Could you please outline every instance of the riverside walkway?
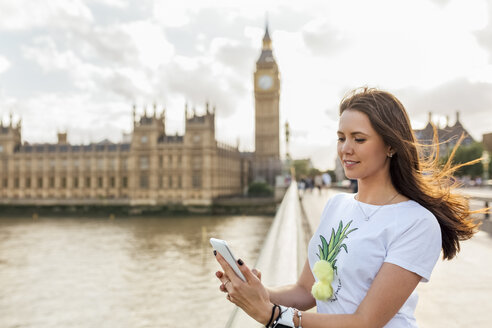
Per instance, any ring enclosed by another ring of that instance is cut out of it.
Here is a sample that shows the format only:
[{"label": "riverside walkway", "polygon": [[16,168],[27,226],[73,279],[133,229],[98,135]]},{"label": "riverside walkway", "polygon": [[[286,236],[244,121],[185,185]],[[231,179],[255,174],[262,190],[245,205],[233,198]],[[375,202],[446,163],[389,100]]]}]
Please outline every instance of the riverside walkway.
[{"label": "riverside walkway", "polygon": [[[492,327],[492,225],[489,219],[484,219],[483,229],[470,240],[461,243],[461,251],[456,258],[450,261],[439,260],[428,283],[421,283],[417,288],[419,299],[416,311],[417,322],[421,328],[461,328],[465,327],[480,328]],[[315,189],[311,192],[304,192],[302,196],[302,206],[312,232],[316,229],[323,209],[329,197],[339,192],[335,189],[326,189],[319,192]],[[471,205],[475,210],[479,206],[483,206],[483,202],[471,201]],[[492,190],[483,190],[482,193],[492,197]]]}]

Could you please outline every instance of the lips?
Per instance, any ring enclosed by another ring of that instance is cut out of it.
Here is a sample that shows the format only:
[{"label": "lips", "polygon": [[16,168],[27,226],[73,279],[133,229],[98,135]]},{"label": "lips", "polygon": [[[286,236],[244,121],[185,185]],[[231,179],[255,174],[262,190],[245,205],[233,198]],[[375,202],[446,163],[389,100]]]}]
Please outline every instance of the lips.
[{"label": "lips", "polygon": [[357,161],[345,160],[343,162],[345,167],[348,168],[350,168],[354,166],[359,163],[361,163]]}]

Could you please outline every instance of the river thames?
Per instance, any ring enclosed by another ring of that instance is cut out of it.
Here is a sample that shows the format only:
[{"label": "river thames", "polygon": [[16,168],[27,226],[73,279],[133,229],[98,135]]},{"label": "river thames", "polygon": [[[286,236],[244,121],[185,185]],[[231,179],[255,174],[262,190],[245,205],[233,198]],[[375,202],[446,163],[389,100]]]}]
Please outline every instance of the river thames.
[{"label": "river thames", "polygon": [[96,218],[0,218],[0,328],[78,327],[126,327],[130,328],[151,327],[188,327],[197,326],[224,327],[233,306],[218,289],[219,284],[214,274],[219,268],[208,240],[212,237],[226,239],[237,256],[253,267],[273,218],[254,216],[224,216],[214,217],[199,216],[164,218],[139,217],[110,219]]}]

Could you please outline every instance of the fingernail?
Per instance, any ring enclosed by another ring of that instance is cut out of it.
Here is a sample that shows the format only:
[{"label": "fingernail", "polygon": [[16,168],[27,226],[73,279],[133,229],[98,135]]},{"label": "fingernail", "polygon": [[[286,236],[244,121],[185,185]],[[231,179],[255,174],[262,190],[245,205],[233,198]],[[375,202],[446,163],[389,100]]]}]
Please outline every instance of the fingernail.
[{"label": "fingernail", "polygon": [[217,251],[215,250],[213,252],[215,257],[217,255]]},{"label": "fingernail", "polygon": [[237,259],[239,260],[237,261],[240,266],[241,264],[241,267],[244,263],[241,259]]}]

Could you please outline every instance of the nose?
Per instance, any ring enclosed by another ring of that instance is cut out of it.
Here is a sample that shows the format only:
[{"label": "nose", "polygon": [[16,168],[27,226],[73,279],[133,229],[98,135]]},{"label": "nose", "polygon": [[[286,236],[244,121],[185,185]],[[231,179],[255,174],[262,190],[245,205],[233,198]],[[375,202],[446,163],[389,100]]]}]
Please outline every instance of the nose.
[{"label": "nose", "polygon": [[346,139],[345,141],[340,144],[340,150],[342,154],[352,154],[353,152],[353,147],[352,143],[348,140]]}]

